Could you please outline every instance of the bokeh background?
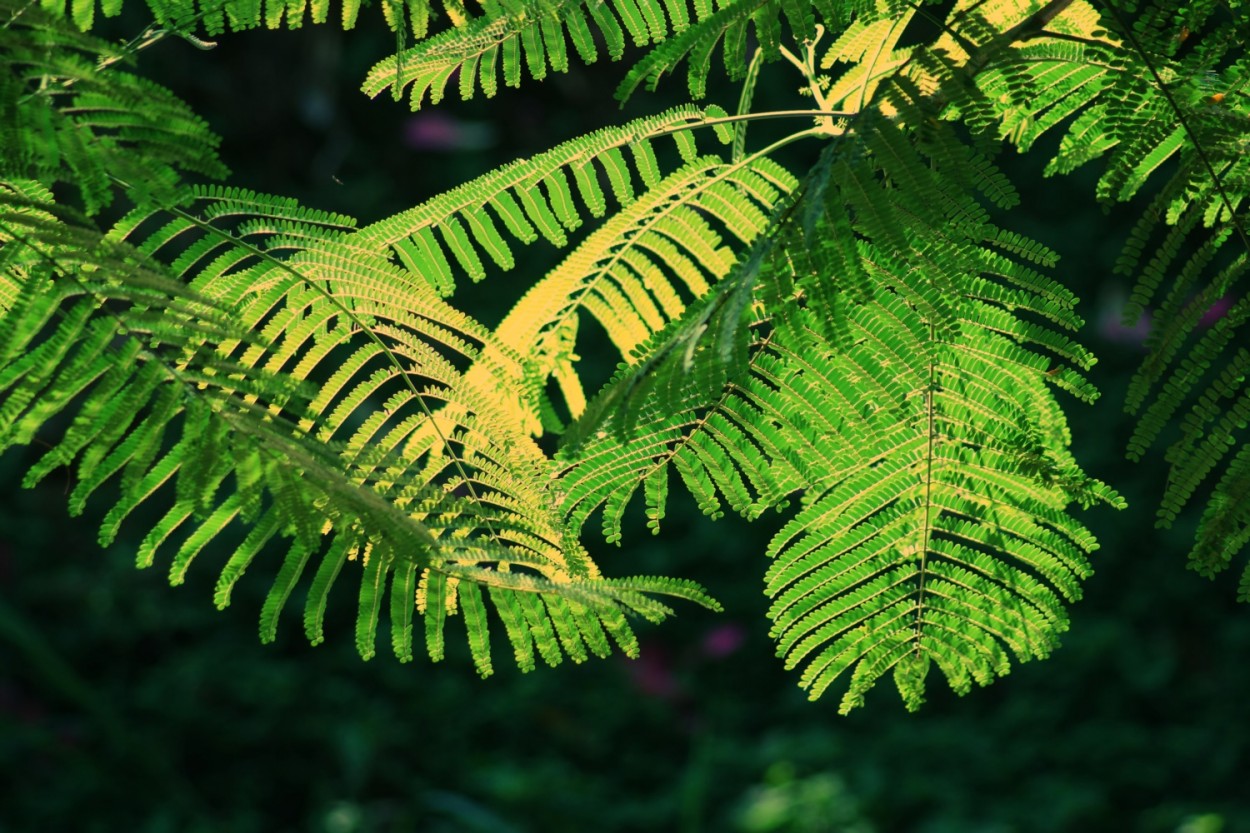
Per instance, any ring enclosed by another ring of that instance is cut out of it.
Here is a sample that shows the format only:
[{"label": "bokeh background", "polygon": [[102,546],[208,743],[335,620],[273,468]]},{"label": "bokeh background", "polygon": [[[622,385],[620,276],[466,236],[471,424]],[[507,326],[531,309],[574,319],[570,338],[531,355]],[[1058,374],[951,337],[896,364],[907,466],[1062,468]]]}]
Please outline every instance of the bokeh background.
[{"label": "bokeh background", "polygon": [[[1122,457],[1129,421],[1120,411],[1123,387],[1141,354],[1145,325],[1124,326],[1118,313],[1126,288],[1109,274],[1131,213],[1101,211],[1090,198],[1096,169],[1062,180],[1041,179],[1042,158],[1003,158],[1026,198],[1011,224],[1063,253],[1060,277],[1084,299],[1085,341],[1102,359],[1093,374],[1105,397],[1093,408],[1069,401],[1078,460],[1127,496],[1131,508],[1084,513],[1103,546],[1063,647],[1052,659],[1021,666],[989,688],[955,698],[933,674],[929,703],[909,716],[887,684],[849,718],[836,715],[837,694],[811,704],[771,653],[762,588],[765,544],[782,519],[708,521],[678,495],[659,538],[636,522],[619,549],[586,539],[607,574],[678,574],[704,583],[727,607],[719,616],[690,606],[661,628],[642,627],[643,655],[521,674],[500,660],[495,677],[479,681],[464,655],[402,666],[384,653],[364,664],[351,645],[354,593],[333,598],[327,643],[314,649],[303,640],[294,602],[275,646],[260,646],[254,623],[267,585],[260,568],[224,613],[211,606],[213,553],[204,554],[185,585],[171,590],[161,569],[134,570],[140,522],[106,551],[94,541],[100,509],[72,520],[64,509],[71,473],[23,492],[19,476],[39,450],[0,457],[0,831],[411,833],[559,833],[653,831],[1006,833],[1012,831],[1142,831],[1210,833],[1250,830],[1250,609],[1234,604],[1235,575],[1208,582],[1183,568],[1192,518],[1168,531],[1153,528],[1153,509],[1166,473],[1157,461],[1131,467]],[[223,155],[240,186],[281,194],[370,223],[508,161],[592,129],[682,101],[681,75],[621,109],[610,94],[626,65],[605,62],[482,99],[411,113],[405,103],[367,100],[357,89],[368,68],[395,46],[373,9],[353,33],[326,27],[226,35],[208,52],[173,39],[143,53],[138,67],[188,100],[224,138]],[[560,254],[536,245],[516,268],[456,294],[457,304],[493,323]],[[797,75],[779,63],[767,67],[756,97],[759,110],[800,106]],[[143,29],[142,14],[130,12],[103,31],[121,40]],[[732,110],[737,93],[723,82],[711,97]],[[808,147],[788,159],[797,171],[814,150]]]}]

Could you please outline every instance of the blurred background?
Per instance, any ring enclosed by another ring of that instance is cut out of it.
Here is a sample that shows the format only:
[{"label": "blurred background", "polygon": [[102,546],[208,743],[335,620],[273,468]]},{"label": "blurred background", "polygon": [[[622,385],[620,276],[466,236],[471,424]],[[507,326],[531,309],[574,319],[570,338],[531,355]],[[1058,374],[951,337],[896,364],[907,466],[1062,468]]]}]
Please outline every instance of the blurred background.
[{"label": "blurred background", "polygon": [[[708,521],[678,495],[659,538],[636,521],[620,549],[586,538],[605,573],[683,575],[705,584],[727,609],[719,616],[688,605],[660,629],[641,626],[642,655],[521,674],[500,659],[495,677],[479,681],[465,655],[401,666],[387,654],[362,663],[352,645],[354,593],[332,596],[326,645],[306,644],[293,602],[276,646],[259,645],[255,624],[267,576],[245,580],[228,611],[213,609],[211,552],[182,587],[170,589],[161,569],[133,569],[142,523],[132,522],[108,551],[94,541],[101,510],[70,520],[65,509],[69,472],[24,492],[17,483],[38,450],[0,457],[0,831],[534,833],[654,831],[1006,833],[1010,831],[1143,831],[1212,833],[1250,830],[1250,610],[1234,605],[1235,571],[1209,583],[1183,568],[1193,518],[1166,532],[1153,529],[1153,511],[1165,474],[1158,462],[1131,466],[1122,459],[1128,421],[1120,412],[1123,389],[1140,356],[1144,328],[1118,322],[1125,287],[1109,277],[1130,213],[1103,213],[1090,199],[1096,169],[1062,180],[1041,179],[1042,155],[1003,160],[1026,197],[1011,226],[1061,251],[1060,277],[1084,299],[1085,341],[1102,359],[1093,376],[1105,395],[1094,408],[1069,400],[1077,456],[1088,472],[1125,493],[1131,509],[1083,513],[1103,545],[1062,650],[964,698],[953,697],[934,673],[926,707],[909,716],[887,682],[851,717],[836,715],[837,693],[811,704],[771,653],[762,588],[765,544],[782,519]],[[223,156],[240,186],[297,197],[309,205],[376,221],[499,165],[594,128],[679,103],[685,92],[681,74],[620,109],[610,94],[627,65],[604,62],[484,99],[410,112],[406,103],[367,100],[358,90],[367,69],[395,47],[374,9],[353,33],[326,27],[226,35],[207,53],[175,40],[142,53],[139,69],[181,95],[224,137]],[[526,252],[517,269],[456,293],[456,303],[491,324],[560,256],[540,243]],[[780,63],[765,67],[756,109],[799,107],[794,71]],[[109,22],[108,37],[132,38],[145,24],[137,13]],[[738,94],[723,82],[711,98],[732,110]],[[811,146],[787,159],[796,172],[818,149]],[[757,148],[770,135],[763,125],[748,137]]]}]

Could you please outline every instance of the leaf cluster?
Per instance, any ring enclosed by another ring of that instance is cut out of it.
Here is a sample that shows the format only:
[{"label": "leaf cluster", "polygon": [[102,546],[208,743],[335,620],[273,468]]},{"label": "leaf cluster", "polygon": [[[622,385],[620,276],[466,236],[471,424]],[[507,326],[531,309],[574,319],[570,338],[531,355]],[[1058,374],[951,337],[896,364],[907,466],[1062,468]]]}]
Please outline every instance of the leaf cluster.
[{"label": "leaf cluster", "polygon": [[[637,46],[648,50],[624,76],[618,97],[655,86],[684,61],[692,99],[704,95],[712,50],[744,88],[740,112],[688,105],[599,130],[488,173],[400,214],[360,229],[352,219],[207,181],[225,177],[210,129],[174,96],[131,71],[139,51],[170,33],[201,43],[228,30],[303,22],[302,2],[153,4],[154,27],[121,48],[92,37],[93,4],[45,7],[0,0],[0,111],[0,379],[0,447],[47,443],[26,482],[74,468],[73,512],[109,484],[105,544],[140,503],[165,507],[137,553],[140,567],[168,552],[174,584],[204,551],[229,551],[215,594],[224,607],[242,573],[272,556],[275,577],[261,614],[261,639],[273,640],[283,608],[305,577],[304,631],[321,642],[327,595],[345,573],[359,583],[356,646],[370,658],[385,614],[396,656],[411,660],[415,630],[440,660],[449,617],[460,617],[478,671],[492,672],[491,622],[501,627],[519,667],[638,649],[629,618],[664,619],[666,595],[717,607],[696,584],[671,577],[604,578],[580,538],[596,512],[611,542],[637,492],[657,533],[674,483],[714,518],[729,509],[751,519],[794,505],[769,547],[765,586],[778,652],[814,698],[844,679],[843,712],[857,707],[879,679],[891,674],[908,708],[919,707],[932,666],[961,694],[1057,647],[1097,544],[1070,509],[1125,502],[1075,461],[1058,391],[1092,403],[1091,353],[1075,341],[1078,298],[1052,276],[1057,255],[1010,228],[1021,197],[994,160],[1003,143],[1034,154],[1047,132],[1057,137],[1047,173],[1063,174],[1099,159],[1104,168],[1093,196],[1111,204],[1151,193],[1118,267],[1139,278],[1127,316],[1157,304],[1149,352],[1126,403],[1141,416],[1129,453],[1141,457],[1181,415],[1160,521],[1170,523],[1216,470],[1190,563],[1206,575],[1224,568],[1250,538],[1247,354],[1237,343],[1248,307],[1235,297],[1250,245],[1244,226],[1245,33],[1215,4],[1120,6],[1109,0],[983,0],[939,7],[890,2],[485,1],[480,7],[381,4],[400,43],[366,78],[364,92],[437,104],[453,81],[462,99],[512,86]],[[542,241],[568,253],[491,329],[453,304],[458,283],[515,267],[514,248]],[[791,64],[812,109],[753,112],[751,90],[765,63]],[[586,390],[577,352],[599,331],[621,364],[600,390]],[[793,118],[801,126],[764,148],[748,148],[745,125],[759,118]],[[802,141],[818,151],[806,171],[784,168],[779,151]],[[340,22],[350,28],[359,8],[346,1]],[[1204,317],[1223,298],[1230,308],[1211,324]],[[327,20],[328,4],[312,4],[312,21]]]}]

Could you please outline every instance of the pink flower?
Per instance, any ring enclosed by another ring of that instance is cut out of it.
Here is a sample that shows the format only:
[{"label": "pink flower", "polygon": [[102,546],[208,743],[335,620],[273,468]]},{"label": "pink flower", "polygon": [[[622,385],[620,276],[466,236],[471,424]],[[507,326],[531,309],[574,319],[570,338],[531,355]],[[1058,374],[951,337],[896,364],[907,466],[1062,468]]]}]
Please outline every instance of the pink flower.
[{"label": "pink flower", "polygon": [[[1105,339],[1115,342],[1143,345],[1149,336],[1152,325],[1152,312],[1148,309],[1141,315],[1136,323],[1130,326],[1124,324],[1122,320],[1126,298],[1123,291],[1117,289],[1110,292],[1100,301],[1099,320],[1099,332]],[[1234,299],[1229,296],[1224,296],[1212,303],[1199,318],[1198,327],[1211,327],[1234,307]]]},{"label": "pink flower", "polygon": [[1206,310],[1199,321],[1199,325],[1205,327],[1210,327],[1217,321],[1226,315],[1231,309],[1233,305],[1233,299],[1227,295],[1219,299]]},{"label": "pink flower", "polygon": [[436,112],[414,115],[404,123],[403,141],[409,148],[420,151],[457,152],[481,150],[495,143],[495,129],[488,123],[463,121],[447,114]]},{"label": "pink flower", "polygon": [[720,659],[735,653],[742,645],[745,640],[745,631],[739,624],[729,623],[712,628],[706,632],[701,644],[701,652],[703,656],[714,659]]}]

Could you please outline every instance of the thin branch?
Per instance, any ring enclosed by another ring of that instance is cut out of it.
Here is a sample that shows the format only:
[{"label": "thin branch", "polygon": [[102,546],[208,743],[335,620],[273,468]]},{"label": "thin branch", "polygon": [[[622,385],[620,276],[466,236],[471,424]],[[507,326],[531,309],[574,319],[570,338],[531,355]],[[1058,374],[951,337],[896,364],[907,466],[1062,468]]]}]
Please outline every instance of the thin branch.
[{"label": "thin branch", "polygon": [[722,124],[769,119],[802,117],[823,118],[835,117],[850,118],[859,114],[847,111],[801,110],[784,110],[782,111],[771,111],[713,118],[678,126],[668,127],[645,135],[639,138],[647,139],[700,128]]}]

